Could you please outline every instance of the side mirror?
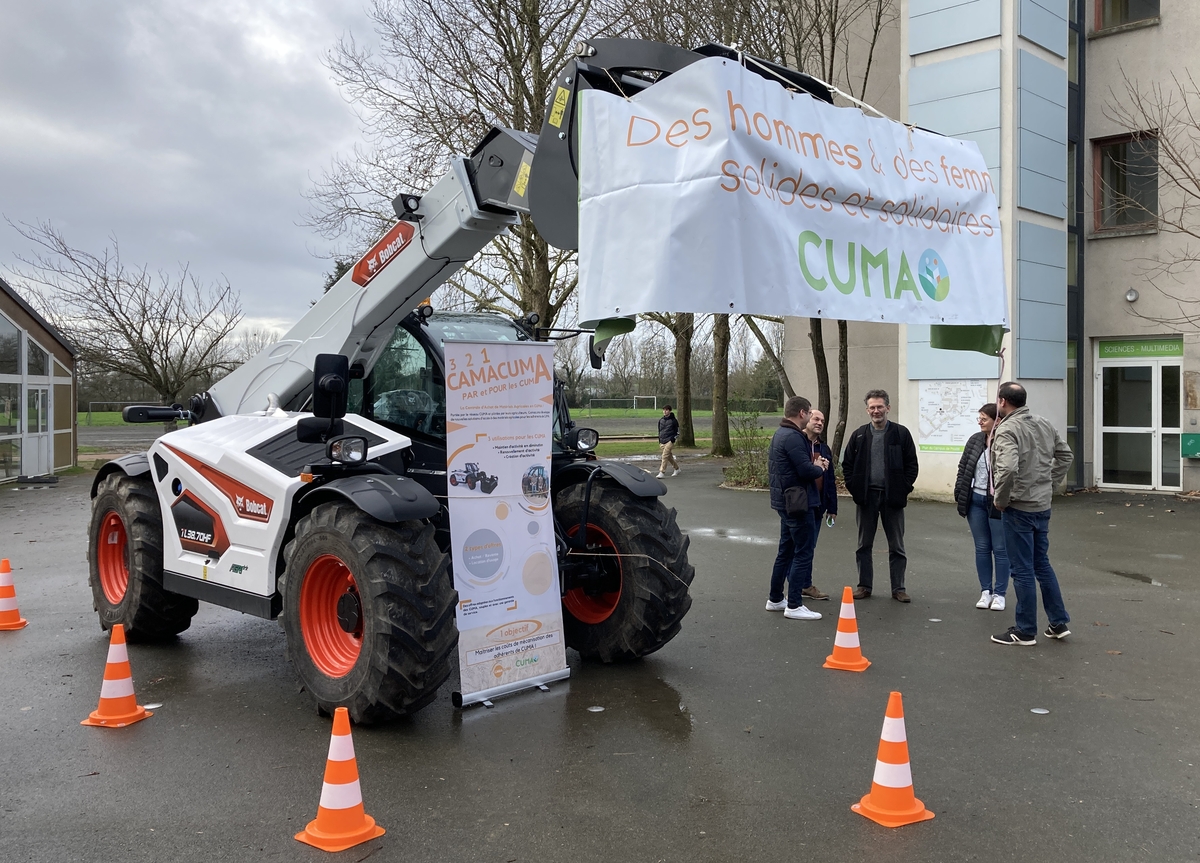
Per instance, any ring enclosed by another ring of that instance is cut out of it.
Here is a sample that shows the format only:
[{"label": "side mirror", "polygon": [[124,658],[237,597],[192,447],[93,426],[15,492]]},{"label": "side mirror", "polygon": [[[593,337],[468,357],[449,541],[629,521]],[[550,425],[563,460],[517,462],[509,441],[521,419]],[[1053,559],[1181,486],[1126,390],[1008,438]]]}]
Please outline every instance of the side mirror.
[{"label": "side mirror", "polygon": [[336,419],[346,415],[350,374],[349,362],[346,356],[334,354],[318,354],[315,359],[313,373],[313,415],[319,418]]},{"label": "side mirror", "polygon": [[326,454],[330,461],[345,464],[357,465],[366,462],[368,446],[367,438],[360,436],[344,436],[329,440],[326,449]]},{"label": "side mirror", "polygon": [[587,428],[575,428],[567,431],[563,438],[564,448],[585,452],[595,449],[599,441],[599,435],[595,430]]}]

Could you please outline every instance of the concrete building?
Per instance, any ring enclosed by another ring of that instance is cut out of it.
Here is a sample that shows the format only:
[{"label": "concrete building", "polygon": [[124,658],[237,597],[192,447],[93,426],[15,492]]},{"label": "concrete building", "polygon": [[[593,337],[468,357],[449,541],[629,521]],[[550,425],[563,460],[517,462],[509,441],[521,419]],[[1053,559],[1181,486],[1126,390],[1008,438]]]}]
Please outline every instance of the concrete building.
[{"label": "concrete building", "polygon": [[[900,105],[877,105],[905,122],[977,142],[998,190],[1012,331],[1006,338],[1002,361],[969,352],[933,350],[927,328],[851,323],[849,430],[866,421],[861,395],[873,386],[892,393],[893,419],[911,428],[922,452],[919,491],[928,496],[949,496],[963,440],[973,432],[978,404],[993,399],[1000,377],[1020,380],[1029,389],[1030,407],[1057,424],[1077,455],[1069,485],[1166,490],[1200,489],[1200,322],[1187,324],[1200,310],[1200,272],[1176,269],[1173,277],[1156,271],[1179,258],[1189,237],[1181,233],[1200,201],[1170,181],[1168,134],[1196,134],[1198,127],[1178,129],[1154,109],[1153,85],[1179,100],[1173,73],[1184,83],[1200,28],[1200,5],[1188,0],[900,0],[895,52],[879,61],[896,63]],[[788,320],[785,363],[799,391],[816,394],[807,320]],[[827,359],[836,376],[836,326],[824,322]],[[1200,177],[1200,154],[1188,169]],[[1192,102],[1200,116],[1200,91]]]},{"label": "concrete building", "polygon": [[34,476],[47,475],[76,464],[77,447],[75,350],[56,329],[41,317],[9,284],[0,278],[0,482],[16,479],[19,475]]}]

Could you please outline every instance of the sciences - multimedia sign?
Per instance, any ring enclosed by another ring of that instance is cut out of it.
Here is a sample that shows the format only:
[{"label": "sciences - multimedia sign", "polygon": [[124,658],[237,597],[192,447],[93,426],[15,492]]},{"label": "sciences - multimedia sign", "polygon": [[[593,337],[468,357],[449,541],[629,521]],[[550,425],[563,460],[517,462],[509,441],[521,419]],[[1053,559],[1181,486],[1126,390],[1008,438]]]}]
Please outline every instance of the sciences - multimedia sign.
[{"label": "sciences - multimedia sign", "polygon": [[550,490],[553,425],[553,343],[539,342],[445,342],[447,405],[447,473],[454,581],[458,595],[457,618],[462,704],[471,704],[568,676]]},{"label": "sciences - multimedia sign", "polygon": [[629,99],[595,90],[583,91],[580,112],[580,320],[587,322],[645,312],[753,313],[901,323],[1008,326],[1002,245],[994,182],[976,145],[828,104],[753,73],[725,58],[707,58],[691,65]]}]

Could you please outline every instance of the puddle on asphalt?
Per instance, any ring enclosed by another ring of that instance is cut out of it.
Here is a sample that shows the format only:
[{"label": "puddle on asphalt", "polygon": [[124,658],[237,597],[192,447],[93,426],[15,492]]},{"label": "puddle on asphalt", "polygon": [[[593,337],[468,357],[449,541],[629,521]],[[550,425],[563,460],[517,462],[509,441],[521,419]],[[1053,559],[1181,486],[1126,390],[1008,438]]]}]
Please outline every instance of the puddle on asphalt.
[{"label": "puddle on asphalt", "polygon": [[757,545],[775,546],[779,540],[766,537],[745,533],[735,529],[698,527],[684,529],[684,532],[692,536],[717,538],[731,541]]},{"label": "puddle on asphalt", "polygon": [[1115,570],[1108,570],[1111,574],[1149,584],[1153,586],[1166,586],[1165,584],[1149,576],[1139,573]]}]

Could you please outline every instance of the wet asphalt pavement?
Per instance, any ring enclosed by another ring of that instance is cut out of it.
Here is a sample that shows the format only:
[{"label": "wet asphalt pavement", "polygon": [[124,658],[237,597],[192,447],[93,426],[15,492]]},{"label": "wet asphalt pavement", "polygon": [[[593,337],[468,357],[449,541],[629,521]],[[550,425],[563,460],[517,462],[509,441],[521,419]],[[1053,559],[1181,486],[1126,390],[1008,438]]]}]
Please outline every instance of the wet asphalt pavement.
[{"label": "wet asphalt pavement", "polygon": [[[694,604],[680,635],[657,654],[631,666],[607,667],[573,661],[571,681],[498,701],[494,709],[453,710],[448,684],[435,704],[408,721],[353,732],[366,808],[388,831],[385,836],[327,859],[431,861],[732,861],[736,860],[1057,861],[1194,860],[1200,850],[1198,676],[1200,504],[1153,496],[1079,495],[1056,503],[1051,551],[1073,621],[1071,638],[1027,648],[994,646],[986,638],[1012,624],[1012,614],[978,610],[970,534],[949,505],[917,502],[908,508],[909,606],[879,594],[857,607],[863,650],[874,663],[863,675],[821,669],[836,627],[838,588],[853,583],[853,514],[848,501],[837,528],[822,531],[815,579],[835,600],[812,604],[826,616],[818,622],[789,621],[763,610],[777,524],[765,494],[717,490],[718,468],[689,462],[667,496],[691,536]],[[129,648],[139,702],[161,704],[151,719],[117,731],[78,725],[96,705],[108,645],[91,608],[84,554],[90,475],[45,490],[0,489],[0,556],[11,558],[25,631],[0,633],[0,858],[6,861],[321,860],[328,856],[291,838],[316,812],[330,727],[298,689],[278,625],[206,605],[175,644]],[[887,693],[902,690],[916,793],[938,817],[929,822],[889,831],[849,811],[869,789]],[[886,585],[885,555],[876,555],[877,577]]]}]

